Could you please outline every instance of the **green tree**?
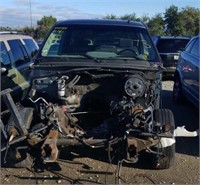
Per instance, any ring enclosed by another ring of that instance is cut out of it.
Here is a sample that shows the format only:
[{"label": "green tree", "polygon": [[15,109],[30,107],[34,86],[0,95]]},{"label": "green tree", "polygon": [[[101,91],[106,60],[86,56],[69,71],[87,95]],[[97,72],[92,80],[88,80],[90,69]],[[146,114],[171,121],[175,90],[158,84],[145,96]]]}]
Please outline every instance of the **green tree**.
[{"label": "green tree", "polygon": [[147,15],[143,15],[142,17],[137,19],[137,20],[146,24],[148,24],[150,20],[150,19]]},{"label": "green tree", "polygon": [[125,20],[139,21],[139,17],[138,19],[135,13],[131,13],[133,14],[126,14],[120,17],[120,19]]},{"label": "green tree", "polygon": [[172,5],[167,9],[166,10],[164,14],[164,22],[165,32],[167,35],[180,36],[190,36],[197,35],[199,32],[199,20],[200,10],[196,8],[190,7],[182,8],[181,12],[176,6]]},{"label": "green tree", "polygon": [[107,15],[102,18],[104,19],[118,19],[116,15],[112,14],[108,15]]},{"label": "green tree", "polygon": [[29,35],[35,38],[36,37],[35,34],[35,28],[33,27],[26,26],[20,29],[19,30],[19,31],[25,33],[23,34]]},{"label": "green tree", "polygon": [[7,26],[5,27],[0,27],[0,31],[12,31],[13,29],[11,27]]},{"label": "green tree", "polygon": [[147,24],[147,25],[149,29],[149,33],[150,31],[151,35],[158,35],[160,36],[165,35],[164,31],[164,27],[163,18],[161,14],[157,14],[149,20]]},{"label": "green tree", "polygon": [[188,36],[197,35],[199,32],[199,20],[200,10],[196,8],[190,7],[185,7],[187,8],[183,8],[181,12],[178,14],[181,16],[179,16],[182,29],[182,35]]},{"label": "green tree", "polygon": [[108,15],[102,18],[107,19],[116,19],[125,20],[140,21],[141,19],[147,21],[148,19],[148,17],[146,16],[141,17],[143,18],[138,18],[135,13],[131,13],[133,14],[127,14],[120,16],[119,17],[113,14]]},{"label": "green tree", "polygon": [[37,21],[37,25],[38,25],[36,30],[37,36],[37,38],[43,39],[49,31],[54,24],[56,23],[57,19],[55,17],[51,16],[44,16],[40,19],[42,20]]},{"label": "green tree", "polygon": [[181,35],[182,31],[182,28],[180,20],[180,14],[178,10],[178,7],[177,7],[173,5],[171,6],[167,9],[166,10],[164,14],[164,19],[165,31],[167,35],[172,35],[176,36],[177,35]]}]

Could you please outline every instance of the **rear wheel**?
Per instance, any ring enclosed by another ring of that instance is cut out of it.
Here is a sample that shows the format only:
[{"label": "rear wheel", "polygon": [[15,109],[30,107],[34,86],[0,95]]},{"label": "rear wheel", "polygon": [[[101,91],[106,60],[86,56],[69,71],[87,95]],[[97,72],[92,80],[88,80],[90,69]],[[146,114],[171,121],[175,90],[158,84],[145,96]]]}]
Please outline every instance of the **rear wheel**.
[{"label": "rear wheel", "polygon": [[179,77],[175,77],[173,89],[173,100],[174,102],[179,104],[183,102],[184,100],[184,95],[183,94],[181,82]]},{"label": "rear wheel", "polygon": [[[158,144],[158,146],[153,149],[156,151],[158,151],[158,154],[153,154],[153,158],[152,162],[153,168],[158,169],[167,169],[173,166],[175,155],[175,139],[173,138],[161,138],[163,139],[167,142],[165,143],[171,143],[171,145],[167,146],[163,146]],[[167,132],[170,132],[172,135],[174,131],[174,117],[172,112],[170,111],[172,110],[164,109],[156,109],[154,112],[154,118],[155,122],[161,123],[161,125],[168,124],[172,125],[171,126],[170,130]],[[159,154],[160,153],[162,154]]]}]

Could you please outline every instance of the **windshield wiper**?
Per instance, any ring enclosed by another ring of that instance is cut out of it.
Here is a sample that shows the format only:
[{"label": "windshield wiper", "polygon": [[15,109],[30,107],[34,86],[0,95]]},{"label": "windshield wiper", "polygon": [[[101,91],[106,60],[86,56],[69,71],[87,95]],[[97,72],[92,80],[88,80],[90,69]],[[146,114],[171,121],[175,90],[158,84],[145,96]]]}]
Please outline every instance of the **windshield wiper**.
[{"label": "windshield wiper", "polygon": [[81,56],[83,56],[89,59],[91,59],[98,63],[101,63],[103,61],[92,56],[85,53],[86,54],[81,54]]}]

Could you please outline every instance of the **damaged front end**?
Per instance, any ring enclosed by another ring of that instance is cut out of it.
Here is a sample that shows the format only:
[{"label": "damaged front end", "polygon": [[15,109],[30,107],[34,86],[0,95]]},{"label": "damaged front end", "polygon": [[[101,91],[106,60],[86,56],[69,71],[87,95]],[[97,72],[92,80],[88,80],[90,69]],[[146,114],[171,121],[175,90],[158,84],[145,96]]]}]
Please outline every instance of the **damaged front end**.
[{"label": "damaged front end", "polygon": [[[16,154],[21,152],[16,147],[24,147],[23,152],[33,156],[38,157],[46,163],[56,161],[62,148],[70,146],[84,146],[92,148],[115,149],[122,150],[119,160],[125,160],[131,163],[136,163],[139,159],[141,152],[147,152],[152,154],[155,158],[157,167],[160,162],[161,156],[166,157],[164,149],[174,146],[175,140],[173,135],[174,125],[173,115],[170,110],[159,109],[160,93],[161,88],[159,71],[153,73],[148,71],[144,72],[113,70],[102,70],[101,73],[94,69],[88,70],[78,70],[65,72],[60,75],[53,75],[55,74],[39,77],[34,78],[29,95],[30,107],[24,107],[19,110],[19,115],[26,115],[21,118],[26,130],[22,133],[15,123],[15,120],[13,116],[9,119],[8,124],[5,129],[9,139],[7,145],[1,149],[5,152],[5,162],[8,148],[8,145],[15,150]],[[170,167],[169,159],[163,166],[166,168]],[[14,141],[21,137],[23,141]],[[170,140],[166,145],[165,140]],[[11,142],[15,142],[14,146]],[[37,155],[33,152],[36,151]]]},{"label": "damaged front end", "polygon": [[[8,92],[1,93],[10,111],[11,116],[5,125],[1,120],[2,140],[2,146],[1,150],[4,163],[13,162],[15,166],[20,166],[29,165],[32,159],[36,159],[41,162],[48,163],[54,162],[58,159],[63,148],[68,148],[68,151],[74,147],[82,147],[94,149],[102,149],[108,151],[108,157],[110,161],[115,157],[119,161],[125,161],[129,163],[137,163],[144,152],[151,155],[151,160],[154,168],[169,168],[173,162],[175,151],[175,138],[179,133],[175,132],[174,117],[170,110],[161,108],[160,98],[161,94],[162,72],[162,64],[149,34],[146,26],[142,23],[130,21],[90,20],[70,20],[59,22],[54,25],[36,56],[34,64],[31,66],[32,72],[32,80],[31,87],[27,96],[26,106],[17,108],[14,104]],[[112,156],[117,153],[120,155]]]}]

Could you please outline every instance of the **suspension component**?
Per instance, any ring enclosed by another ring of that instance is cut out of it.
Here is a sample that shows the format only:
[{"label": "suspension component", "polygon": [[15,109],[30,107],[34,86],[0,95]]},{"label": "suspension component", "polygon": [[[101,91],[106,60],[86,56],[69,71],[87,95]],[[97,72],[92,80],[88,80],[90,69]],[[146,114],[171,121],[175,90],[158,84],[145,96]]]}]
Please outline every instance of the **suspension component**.
[{"label": "suspension component", "polygon": [[44,160],[44,162],[55,162],[57,158],[58,154],[57,142],[58,136],[58,131],[54,130],[51,130],[46,139],[44,143],[41,148],[42,150],[41,154]]}]

